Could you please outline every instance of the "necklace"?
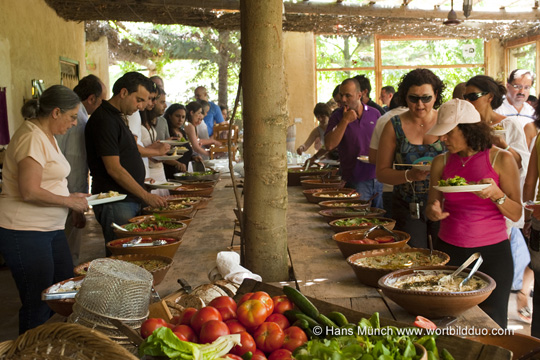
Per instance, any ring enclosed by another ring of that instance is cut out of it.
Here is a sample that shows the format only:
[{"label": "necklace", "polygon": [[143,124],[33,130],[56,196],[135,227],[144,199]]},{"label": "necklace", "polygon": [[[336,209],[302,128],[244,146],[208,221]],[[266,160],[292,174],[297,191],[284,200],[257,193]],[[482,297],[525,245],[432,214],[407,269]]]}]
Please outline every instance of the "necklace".
[{"label": "necklace", "polygon": [[466,167],[464,166],[473,158],[475,154],[473,154],[466,160],[464,162],[462,157],[459,157],[462,165],[462,167]]}]

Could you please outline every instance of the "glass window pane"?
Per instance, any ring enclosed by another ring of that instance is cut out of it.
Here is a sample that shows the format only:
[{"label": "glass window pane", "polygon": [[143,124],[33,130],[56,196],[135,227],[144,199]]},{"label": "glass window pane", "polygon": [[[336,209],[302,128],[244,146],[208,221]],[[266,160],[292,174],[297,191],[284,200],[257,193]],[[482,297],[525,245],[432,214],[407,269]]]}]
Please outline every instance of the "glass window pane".
[{"label": "glass window pane", "polygon": [[372,36],[363,37],[345,36],[317,36],[317,69],[336,68],[346,68],[374,66],[374,41]]},{"label": "glass window pane", "polygon": [[374,71],[317,71],[317,102],[323,102],[325,103],[332,99],[332,94],[336,86],[341,84],[341,82],[348,78],[363,74],[369,78],[371,84],[372,90],[370,96],[375,102],[378,97],[374,95],[375,81],[375,75]]},{"label": "glass window pane", "polygon": [[382,65],[387,66],[409,65],[422,66],[450,64],[479,64],[484,62],[484,45],[482,39],[470,39],[464,40],[450,39],[448,40],[420,40],[398,41],[381,41]]},{"label": "glass window pane", "polygon": [[[532,43],[527,45],[509,49],[509,71],[516,69],[523,69],[528,70],[534,73],[536,72],[536,43]],[[530,93],[532,95],[538,94],[535,88],[536,82],[532,86]]]}]

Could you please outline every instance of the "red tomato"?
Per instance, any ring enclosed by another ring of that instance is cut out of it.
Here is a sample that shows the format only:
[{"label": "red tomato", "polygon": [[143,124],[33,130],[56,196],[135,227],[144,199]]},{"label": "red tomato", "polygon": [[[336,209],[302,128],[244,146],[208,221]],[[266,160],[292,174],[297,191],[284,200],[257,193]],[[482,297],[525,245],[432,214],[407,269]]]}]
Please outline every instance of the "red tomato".
[{"label": "red tomato", "polygon": [[193,330],[198,334],[199,334],[204,323],[211,320],[216,320],[223,321],[220,313],[215,307],[206,306],[197,311],[192,317],[190,323]]},{"label": "red tomato", "polygon": [[292,352],[286,349],[278,349],[274,351],[269,355],[268,360],[291,360],[293,359],[292,354]]},{"label": "red tomato", "polygon": [[304,331],[300,328],[296,326],[292,326],[284,330],[285,337],[284,339],[283,348],[291,351],[291,352],[308,341],[307,336]]},{"label": "red tomato", "polygon": [[266,353],[269,353],[282,347],[284,341],[285,335],[283,331],[278,324],[271,322],[265,322],[258,327],[254,334],[254,338],[258,349],[259,349]]},{"label": "red tomato", "polygon": [[197,335],[195,333],[191,328],[187,325],[180,324],[173,328],[173,332],[182,334],[187,340],[186,341],[197,343],[198,341]]},{"label": "red tomato", "polygon": [[192,318],[194,314],[198,311],[197,309],[192,307],[187,307],[189,308],[185,308],[179,316],[180,316],[179,322],[177,324],[191,325],[190,324],[191,318]]},{"label": "red tomato", "polygon": [[414,322],[414,325],[420,328],[433,330],[437,329],[437,326],[430,320],[422,316],[417,316]]},{"label": "red tomato", "polygon": [[186,341],[187,342],[188,340],[182,333],[178,332],[174,332],[174,333],[178,338],[178,339],[182,341]]},{"label": "red tomato", "polygon": [[163,327],[167,327],[168,323],[163,319],[159,318],[150,318],[148,319],[142,323],[141,328],[141,335],[143,338],[147,338],[149,336],[158,328]]},{"label": "red tomato", "polygon": [[222,321],[218,320],[209,320],[203,324],[200,332],[199,341],[201,344],[210,343],[214,341],[221,336],[230,334],[229,329],[226,324]]},{"label": "red tomato", "polygon": [[240,332],[246,331],[246,328],[236,319],[226,320],[225,322],[229,328],[231,334],[242,333]]},{"label": "red tomato", "polygon": [[241,345],[237,345],[232,348],[230,352],[237,355],[241,356],[248,352],[254,353],[256,349],[256,346],[255,341],[251,335],[245,331],[240,333],[241,337]]},{"label": "red tomato", "polygon": [[288,310],[292,310],[294,308],[294,304],[285,296],[287,295],[279,295],[281,296],[276,296],[272,298],[274,304],[274,308],[273,312],[282,314],[286,311]]},{"label": "red tomato", "polygon": [[289,321],[284,315],[276,313],[269,315],[265,321],[266,322],[273,322],[278,324],[282,330],[284,330],[290,326],[290,322]]},{"label": "red tomato", "polygon": [[265,355],[261,350],[257,349],[256,349],[252,356],[251,360],[267,360],[266,356]]},{"label": "red tomato", "polygon": [[209,306],[212,306],[219,310],[222,316],[223,321],[231,319],[236,318],[237,305],[233,298],[226,296],[221,296],[213,299],[209,304]]},{"label": "red tomato", "polygon": [[237,355],[229,353],[230,354],[226,354],[225,357],[226,357],[233,360],[243,360],[243,358]]},{"label": "red tomato", "polygon": [[379,236],[381,237],[376,237],[375,240],[379,243],[388,243],[393,242],[395,241],[394,237],[390,236]]},{"label": "red tomato", "polygon": [[251,300],[251,299],[244,302],[238,306],[237,313],[237,317],[241,324],[248,328],[253,328],[263,323],[268,315],[266,306],[259,300]]},{"label": "red tomato", "polygon": [[242,304],[244,302],[250,299],[253,294],[253,293],[249,292],[251,293],[248,293],[244,294],[238,302],[237,304],[238,306]]},{"label": "red tomato", "polygon": [[176,315],[171,318],[170,323],[173,325],[178,325],[181,319],[181,315]]},{"label": "red tomato", "polygon": [[375,240],[369,239],[359,239],[357,240],[348,240],[346,241],[350,243],[363,244],[377,244],[379,243]]},{"label": "red tomato", "polygon": [[262,301],[264,305],[265,305],[268,311],[268,315],[272,314],[274,308],[274,304],[269,294],[263,291],[257,291],[259,292],[245,294],[240,300],[238,304],[239,305],[248,300],[258,300]]}]

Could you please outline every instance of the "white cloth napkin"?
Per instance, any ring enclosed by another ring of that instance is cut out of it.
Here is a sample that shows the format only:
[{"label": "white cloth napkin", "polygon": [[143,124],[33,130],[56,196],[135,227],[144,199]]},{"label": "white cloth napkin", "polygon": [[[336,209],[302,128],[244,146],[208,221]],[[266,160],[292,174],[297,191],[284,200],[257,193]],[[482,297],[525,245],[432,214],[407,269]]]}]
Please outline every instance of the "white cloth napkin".
[{"label": "white cloth napkin", "polygon": [[213,282],[220,279],[225,279],[238,284],[241,284],[245,278],[250,278],[258,281],[262,281],[261,276],[254,273],[240,265],[240,255],[233,251],[222,251],[217,254],[216,263],[216,267],[210,270],[209,275],[208,273],[209,280]]}]

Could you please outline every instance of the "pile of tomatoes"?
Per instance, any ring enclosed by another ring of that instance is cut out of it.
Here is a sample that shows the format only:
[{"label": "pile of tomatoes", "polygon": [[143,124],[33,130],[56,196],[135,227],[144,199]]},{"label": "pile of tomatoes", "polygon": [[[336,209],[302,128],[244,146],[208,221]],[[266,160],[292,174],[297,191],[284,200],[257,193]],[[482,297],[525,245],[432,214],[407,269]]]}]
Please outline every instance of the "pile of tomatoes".
[{"label": "pile of tomatoes", "polygon": [[292,352],[307,341],[307,335],[300,327],[292,326],[283,312],[293,309],[294,305],[285,295],[271,297],[265,292],[246,293],[237,303],[230,296],[221,296],[212,300],[209,305],[198,310],[194,308],[187,308],[179,315],[172,318],[170,323],[158,318],[152,318],[145,321],[141,327],[141,335],[145,338],[152,334],[155,329],[164,326],[170,327],[175,334],[180,340],[203,344],[212,342],[221,336],[231,334],[241,334],[241,344],[234,347],[227,356],[232,359],[241,360],[241,356],[250,352],[253,360],[273,360],[292,359]]}]

